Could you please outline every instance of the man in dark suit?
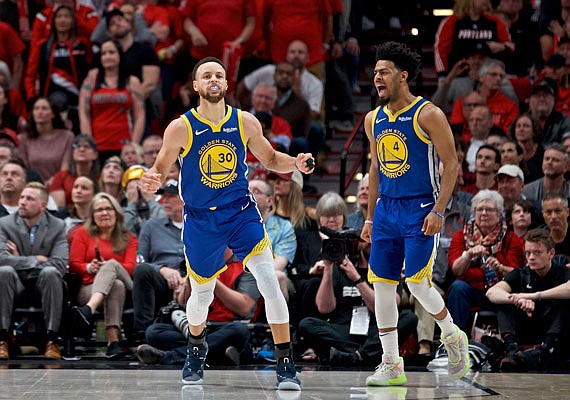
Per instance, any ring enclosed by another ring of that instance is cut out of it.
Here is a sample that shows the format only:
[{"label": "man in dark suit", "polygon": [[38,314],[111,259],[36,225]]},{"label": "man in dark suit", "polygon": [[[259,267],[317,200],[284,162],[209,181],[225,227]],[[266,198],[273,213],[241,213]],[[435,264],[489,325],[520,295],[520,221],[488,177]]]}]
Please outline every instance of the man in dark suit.
[{"label": "man in dark suit", "polygon": [[37,182],[27,183],[20,196],[18,212],[0,219],[0,359],[9,359],[9,330],[14,301],[23,294],[39,293],[41,301],[47,333],[47,342],[44,356],[49,359],[60,359],[61,355],[58,345],[58,334],[61,322],[63,298],[63,277],[67,270],[69,250],[65,230],[65,223],[46,212],[48,192],[43,184]]}]

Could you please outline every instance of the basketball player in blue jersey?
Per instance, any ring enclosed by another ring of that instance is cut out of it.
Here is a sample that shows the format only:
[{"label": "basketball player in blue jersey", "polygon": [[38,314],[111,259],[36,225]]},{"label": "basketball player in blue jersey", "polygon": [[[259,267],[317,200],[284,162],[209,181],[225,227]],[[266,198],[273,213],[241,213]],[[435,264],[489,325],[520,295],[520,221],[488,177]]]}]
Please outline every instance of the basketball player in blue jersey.
[{"label": "basketball player in blue jersey", "polygon": [[249,191],[247,179],[246,151],[248,147],[267,169],[284,173],[297,169],[304,173],[311,173],[315,165],[311,154],[300,154],[295,158],[276,151],[264,137],[260,123],[252,114],[226,105],[224,99],[227,88],[226,72],[221,61],[210,56],[198,62],[193,71],[193,87],[200,97],[200,105],[170,123],[164,133],[163,145],[153,166],[141,178],[141,189],[154,193],[165,180],[171,166],[178,156],[181,166],[179,192],[184,202],[184,223],[182,235],[192,291],[186,307],[190,331],[186,362],[182,371],[182,383],[187,384],[203,384],[204,365],[208,349],[205,339],[205,325],[209,306],[213,300],[218,275],[225,270],[224,251],[228,246],[255,277],[260,291],[264,298],[267,318],[272,330],[277,361],[277,390],[301,390],[291,353],[288,308],[279,286],[273,267],[273,257],[268,238],[253,196]]},{"label": "basketball player in blue jersey", "polygon": [[[383,352],[382,361],[373,375],[366,379],[366,385],[377,386],[404,385],[407,381],[398,347],[396,291],[403,264],[405,268],[405,279],[411,293],[435,319],[441,329],[443,342],[449,355],[449,375],[456,379],[463,377],[470,368],[467,336],[454,324],[441,296],[431,285],[431,274],[446,207],[451,197],[459,169],[451,129],[443,112],[429,101],[410,93],[408,82],[415,78],[420,67],[420,57],[401,43],[387,42],[378,47],[374,72],[374,83],[382,105],[365,116],[365,130],[371,144],[372,155],[369,176],[369,200],[368,213],[361,237],[372,245],[369,263],[369,280],[373,283],[375,294],[375,312]],[[438,155],[444,166],[441,182],[438,173]]]}]

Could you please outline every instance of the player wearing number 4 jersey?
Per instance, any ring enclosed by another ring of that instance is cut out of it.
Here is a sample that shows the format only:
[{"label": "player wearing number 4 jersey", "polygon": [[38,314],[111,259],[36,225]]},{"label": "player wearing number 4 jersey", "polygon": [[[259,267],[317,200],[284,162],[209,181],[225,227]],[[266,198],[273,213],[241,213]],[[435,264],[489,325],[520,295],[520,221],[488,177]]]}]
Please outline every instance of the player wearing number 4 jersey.
[{"label": "player wearing number 4 jersey", "polygon": [[[371,243],[369,279],[373,284],[375,293],[375,311],[383,353],[382,360],[375,373],[366,380],[367,385],[386,386],[407,384],[403,363],[398,350],[396,290],[403,264],[405,266],[405,279],[411,293],[435,319],[442,331],[442,339],[449,356],[449,375],[456,379],[463,377],[470,368],[467,337],[453,322],[441,296],[431,285],[431,274],[446,207],[451,197],[458,173],[458,165],[452,133],[444,113],[430,102],[410,93],[408,84],[417,74],[420,67],[420,57],[401,43],[387,42],[378,47],[374,72],[374,82],[381,104],[378,108],[368,113],[365,119],[365,130],[371,144],[372,153],[369,177],[369,202],[367,219],[362,231],[362,238]],[[438,172],[439,158],[443,162],[444,168],[440,183]]]},{"label": "player wearing number 4 jersey", "polygon": [[274,271],[272,254],[262,220],[254,199],[248,188],[246,158],[247,147],[267,169],[283,173],[290,172],[297,168],[304,173],[311,173],[315,165],[311,154],[300,154],[295,158],[276,151],[265,138],[260,124],[252,114],[225,105],[224,97],[227,89],[226,72],[221,61],[211,56],[198,61],[193,71],[193,86],[200,96],[200,105],[169,124],[165,132],[163,145],[153,166],[141,177],[141,186],[144,191],[154,192],[161,186],[178,156],[181,164],[179,191],[184,202],[184,215],[183,238],[189,278],[192,289],[186,308],[190,331],[186,361],[182,373],[182,383],[198,385],[202,383],[208,349],[204,329],[209,306],[213,299],[218,275],[226,269],[223,258],[225,249],[229,247],[255,277],[260,291],[264,298],[267,318],[272,330],[277,361],[277,388],[283,390],[301,390],[291,353],[288,310]]}]

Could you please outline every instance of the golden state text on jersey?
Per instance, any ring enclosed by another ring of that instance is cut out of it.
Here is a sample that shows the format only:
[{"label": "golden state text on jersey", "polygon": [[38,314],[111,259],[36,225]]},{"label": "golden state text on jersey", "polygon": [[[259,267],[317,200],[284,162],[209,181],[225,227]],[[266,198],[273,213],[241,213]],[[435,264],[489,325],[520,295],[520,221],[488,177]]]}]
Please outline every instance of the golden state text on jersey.
[{"label": "golden state text on jersey", "polygon": [[379,188],[379,193],[394,198],[403,198],[427,196],[437,197],[439,193],[439,184],[438,157],[433,144],[427,133],[419,126],[418,117],[423,107],[430,102],[418,96],[412,103],[393,115],[386,106],[377,108],[373,113],[372,130],[376,143],[376,153],[380,183]]},{"label": "golden state text on jersey", "polygon": [[247,145],[243,130],[241,110],[226,106],[226,116],[216,125],[200,116],[196,109],[192,109],[181,116],[186,124],[188,132],[188,143],[179,158],[181,163],[180,184],[181,195],[186,205],[195,208],[210,208],[225,205],[249,193],[247,178],[246,151]]}]

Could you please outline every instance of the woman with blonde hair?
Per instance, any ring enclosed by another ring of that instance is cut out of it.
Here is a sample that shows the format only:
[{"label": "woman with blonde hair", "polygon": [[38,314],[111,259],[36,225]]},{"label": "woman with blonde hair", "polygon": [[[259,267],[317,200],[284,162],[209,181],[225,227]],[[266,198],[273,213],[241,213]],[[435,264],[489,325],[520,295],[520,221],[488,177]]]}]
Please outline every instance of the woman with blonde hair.
[{"label": "woman with blonde hair", "polygon": [[108,345],[106,355],[109,359],[118,359],[124,356],[125,352],[119,344],[122,316],[126,294],[126,290],[132,290],[133,284],[132,277],[136,264],[136,256],[138,242],[135,235],[127,231],[124,225],[124,216],[122,208],[114,197],[106,193],[98,193],[92,200],[87,218],[83,226],[76,232],[70,247],[70,271],[78,273],[82,276],[82,285],[79,292],[78,302],[84,306],[72,308],[77,326],[85,333],[91,333],[93,322],[92,315],[103,304],[103,309]]}]

